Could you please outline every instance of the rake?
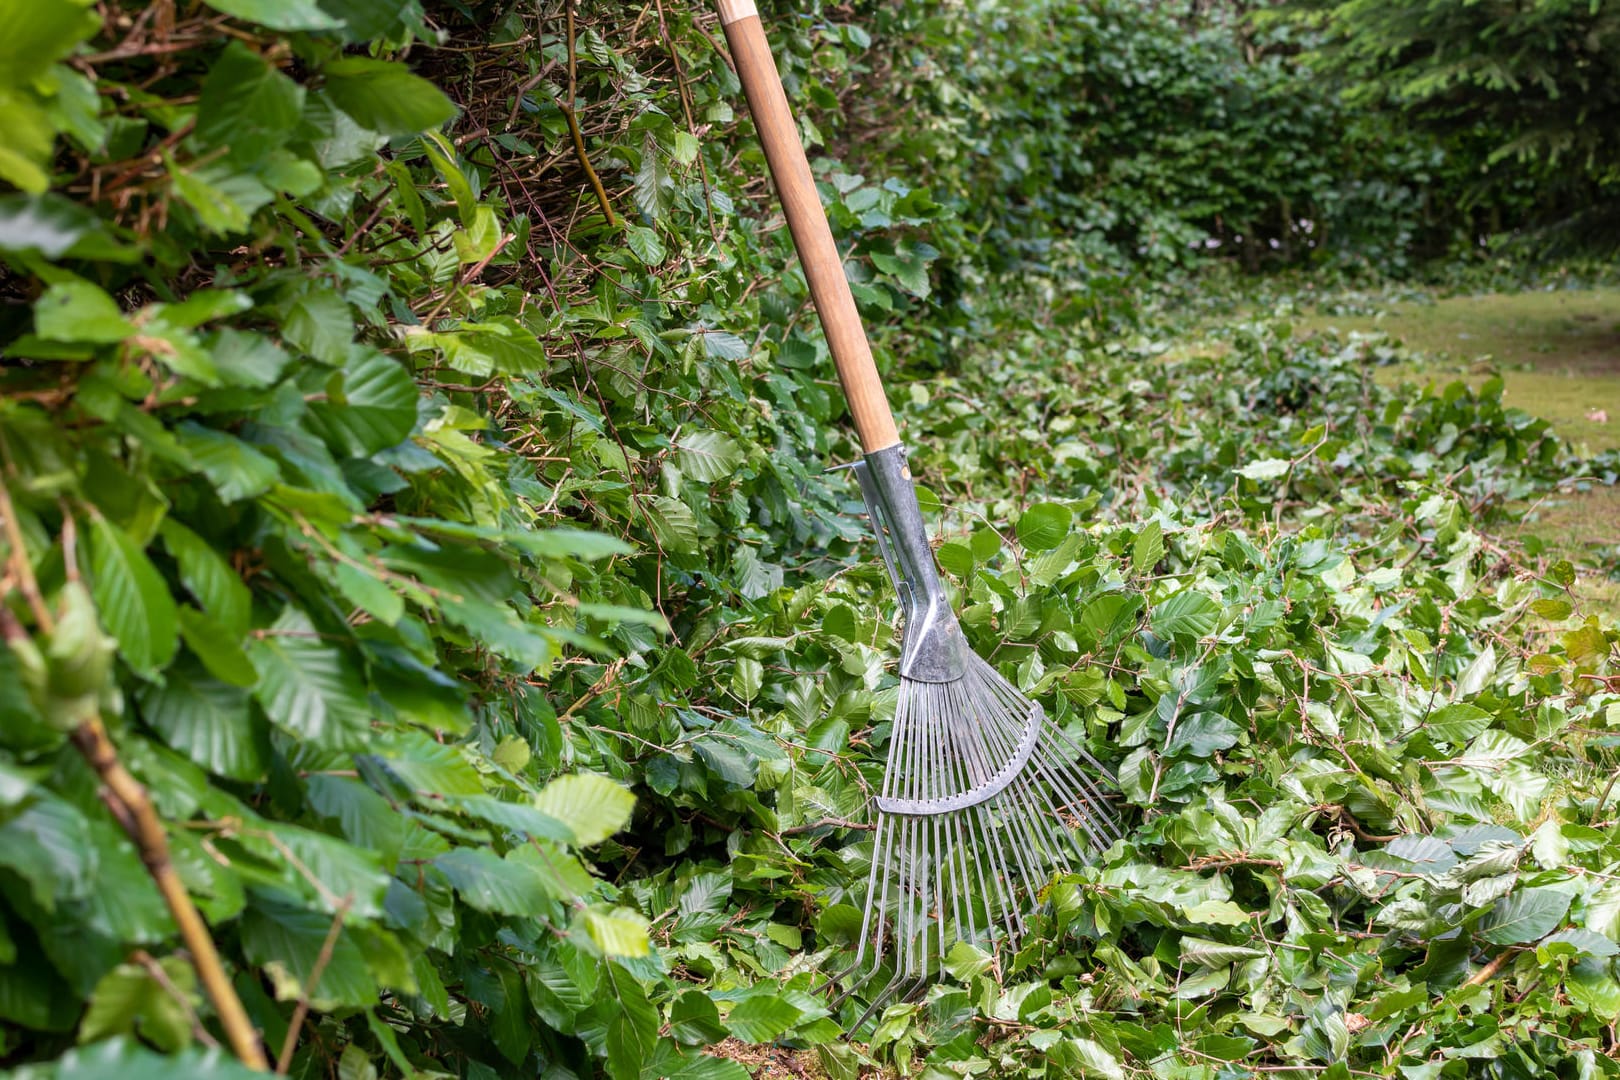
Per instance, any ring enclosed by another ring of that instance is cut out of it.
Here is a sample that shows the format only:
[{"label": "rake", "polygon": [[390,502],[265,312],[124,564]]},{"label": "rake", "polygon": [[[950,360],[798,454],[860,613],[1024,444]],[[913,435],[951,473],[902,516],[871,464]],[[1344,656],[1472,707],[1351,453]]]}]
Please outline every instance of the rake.
[{"label": "rake", "polygon": [[1088,775],[1107,773],[1029,699],[968,647],[938,572],[905,454],[753,0],[718,0],[721,21],[862,446],[863,456],[853,467],[904,616],[899,691],[877,817],[859,946],[853,964],[836,978],[851,995],[885,970],[890,974],[854,1028],[890,997],[914,993],[939,973],[956,943],[969,943],[999,958],[1016,948],[1041,891],[1055,875],[1107,848],[1120,834],[1104,794]]}]

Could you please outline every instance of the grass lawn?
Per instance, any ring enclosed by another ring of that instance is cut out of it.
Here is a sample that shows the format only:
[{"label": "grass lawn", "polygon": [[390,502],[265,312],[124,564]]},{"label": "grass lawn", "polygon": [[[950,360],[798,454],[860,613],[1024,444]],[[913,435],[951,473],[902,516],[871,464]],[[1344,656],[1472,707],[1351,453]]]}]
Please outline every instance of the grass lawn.
[{"label": "grass lawn", "polygon": [[[1336,330],[1342,333],[1383,331],[1431,359],[1380,370],[1380,379],[1446,382],[1459,376],[1477,384],[1494,372],[1502,375],[1506,402],[1549,421],[1556,432],[1585,453],[1620,447],[1620,290],[1575,290],[1450,297],[1430,303],[1404,302],[1374,316],[1309,315],[1296,321],[1301,331]],[[1620,546],[1620,489],[1599,486],[1589,491],[1549,497],[1534,506],[1518,534],[1537,536],[1547,543],[1550,558],[1569,558],[1578,565],[1590,545]],[[1620,614],[1620,583],[1584,573],[1577,590],[1590,605]]]}]

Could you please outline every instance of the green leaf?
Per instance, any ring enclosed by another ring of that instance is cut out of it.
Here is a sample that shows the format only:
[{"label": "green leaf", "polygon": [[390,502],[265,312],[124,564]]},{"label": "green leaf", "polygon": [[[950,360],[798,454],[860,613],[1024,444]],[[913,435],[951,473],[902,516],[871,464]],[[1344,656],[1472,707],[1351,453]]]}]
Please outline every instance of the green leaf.
[{"label": "green leaf", "polygon": [[485,823],[524,834],[529,837],[548,839],[566,843],[573,840],[573,831],[549,816],[527,805],[509,802],[490,796],[465,796],[453,800],[459,810]]},{"label": "green leaf", "polygon": [[1180,958],[1183,963],[1214,969],[1265,955],[1263,951],[1248,946],[1234,945],[1188,935],[1180,940]]},{"label": "green leaf", "polygon": [[308,981],[314,972],[333,921],[332,915],[297,907],[278,897],[260,896],[243,914],[240,933],[243,952],[251,963],[262,966],[273,965],[272,980],[278,1001],[295,1000],[307,990],[312,990],[311,1001],[322,1011],[342,1006],[367,1007],[376,1003],[378,988],[351,930],[340,930],[318,982],[311,988]]},{"label": "green leaf", "polygon": [[743,790],[752,786],[758,773],[757,764],[749,753],[725,737],[717,735],[706,735],[694,741],[693,749],[709,769],[732,789]]},{"label": "green leaf", "polygon": [[552,781],[534,797],[533,804],[536,809],[567,826],[572,832],[577,846],[586,847],[599,843],[625,828],[629,823],[636,799],[629,791],[605,777],[590,773],[574,773]]},{"label": "green leaf", "polygon": [[389,745],[377,748],[379,759],[389,772],[410,790],[433,798],[482,796],[486,791],[483,780],[456,745],[440,743],[419,732],[408,732],[399,736]]},{"label": "green leaf", "polygon": [[697,520],[690,508],[680,501],[661,495],[640,497],[637,504],[646,516],[657,542],[668,552],[685,554],[696,553],[699,549],[699,534]]},{"label": "green leaf", "polygon": [[210,344],[210,353],[222,381],[231,385],[259,388],[270,386],[278,380],[292,358],[276,344],[262,336],[227,328],[216,333]]},{"label": "green leaf", "polygon": [[1221,605],[1207,595],[1189,588],[1185,589],[1154,605],[1150,615],[1149,625],[1155,635],[1163,639],[1178,638],[1203,638],[1213,632],[1223,611]]},{"label": "green leaf", "polygon": [[123,963],[106,974],[97,984],[78,1034],[80,1044],[106,1039],[115,1035],[139,1034],[166,1053],[176,1053],[191,1043],[192,1031],[188,1007],[196,1006],[195,975],[193,968],[182,957],[170,956],[156,963],[164,978],[163,985],[143,966]]},{"label": "green leaf", "polygon": [[286,341],[324,363],[334,365],[343,363],[347,359],[354,336],[355,323],[349,307],[341,295],[330,291],[309,290],[301,294],[286,310],[282,324],[282,334]]},{"label": "green leaf", "polygon": [[734,439],[720,432],[696,430],[682,433],[675,443],[677,464],[685,476],[700,483],[710,483],[730,477],[745,458],[742,449]]},{"label": "green leaf", "polygon": [[531,866],[503,859],[489,852],[467,848],[457,848],[434,859],[434,865],[448,877],[463,901],[477,910],[520,917],[536,917],[548,912],[551,901],[548,887],[540,871]]},{"label": "green leaf", "polygon": [[102,24],[88,0],[55,0],[46,4],[30,0],[0,0],[0,23],[6,27],[6,33],[0,41],[0,70],[4,75],[0,85],[25,86],[40,78],[54,62],[70,53],[79,42],[91,36]]},{"label": "green leaf", "polygon": [[90,889],[97,862],[97,855],[86,819],[76,808],[51,793],[41,792],[18,812],[11,814],[0,825],[0,864],[16,872],[30,886],[34,903],[47,912],[55,911],[58,904],[82,898]]},{"label": "green leaf", "polygon": [[[195,213],[199,223],[207,230],[223,235],[247,231],[257,211],[272,201],[274,194],[256,175],[231,170],[227,162],[184,170],[169,160],[168,165],[173,192]],[[172,364],[168,352],[158,352],[159,359]]]},{"label": "green leaf", "polygon": [[178,564],[181,581],[217,624],[236,633],[245,633],[251,614],[251,593],[238,574],[213,546],[197,534],[170,517],[161,522],[159,532],[170,555]]},{"label": "green leaf", "polygon": [[758,695],[764,684],[764,670],[759,661],[744,657],[737,661],[732,680],[732,690],[743,702],[752,702]]},{"label": "green leaf", "polygon": [[102,221],[88,209],[59,195],[26,195],[14,193],[0,196],[0,250],[22,253],[36,253],[48,259],[55,260],[71,253],[76,257],[127,263],[139,257],[134,248],[120,246],[111,237]]},{"label": "green leaf", "polygon": [[327,91],[340,108],[362,126],[386,135],[402,137],[438,127],[456,116],[456,106],[431,83],[414,74],[405,64],[362,57],[347,57],[327,64],[323,70]]},{"label": "green leaf", "polygon": [[193,137],[206,149],[226,149],[231,160],[243,165],[256,163],[288,141],[299,123],[304,107],[304,89],[264,61],[258,54],[241,42],[232,40],[213,62],[202,85]]},{"label": "green leaf", "polygon": [[881,252],[873,252],[870,256],[874,265],[882,272],[891,276],[899,282],[904,291],[920,298],[927,298],[931,290],[931,285],[926,262],[918,258],[905,258]]},{"label": "green leaf", "polygon": [[650,954],[647,919],[638,912],[622,907],[608,910],[592,908],[585,911],[582,918],[587,935],[607,957],[642,957]]},{"label": "green leaf", "polygon": [[356,778],[320,774],[309,776],[305,782],[310,808],[323,818],[337,821],[344,839],[361,849],[376,853],[385,869],[394,866],[405,844],[411,824],[400,812],[400,808]]},{"label": "green leaf", "polygon": [[250,644],[249,654],[261,677],[253,692],[272,724],[292,735],[317,742],[330,749],[357,749],[363,746],[370,729],[371,714],[362,680],[341,651],[323,643],[306,616],[289,607],[266,634]]},{"label": "green leaf", "polygon": [[1620,984],[1611,974],[1612,968],[1591,960],[1584,960],[1573,965],[1564,985],[1571,1002],[1579,1009],[1607,1023],[1620,1019]]},{"label": "green leaf", "polygon": [[1533,601],[1530,606],[1532,611],[1537,615],[1552,621],[1561,621],[1568,618],[1573,612],[1573,607],[1568,600],[1560,598],[1544,598]]},{"label": "green leaf", "polygon": [[1292,463],[1289,459],[1268,458],[1257,460],[1235,470],[1237,474],[1250,480],[1261,481],[1275,480],[1286,475],[1292,467]]},{"label": "green leaf", "polygon": [[118,641],[122,658],[136,671],[149,677],[168,664],[178,648],[178,615],[169,588],[140,546],[128,534],[99,515],[92,516],[90,536],[92,592],[103,626]]},{"label": "green leaf", "polygon": [[241,1064],[224,1048],[188,1049],[177,1055],[160,1055],[123,1038],[113,1038],[87,1047],[68,1050],[56,1063],[51,1080],[174,1080],[179,1076],[191,1080],[263,1080],[265,1073],[251,1070]]},{"label": "green leaf", "polygon": [[1490,714],[1474,706],[1465,704],[1452,704],[1437,709],[1423,727],[1431,738],[1438,741],[1458,744],[1467,743],[1489,727],[1493,718]]},{"label": "green leaf", "polygon": [[647,220],[656,222],[664,216],[665,207],[670,178],[664,165],[662,152],[654,132],[649,129],[645,134],[642,141],[640,166],[636,174],[633,186],[633,197],[637,209]]},{"label": "green leaf", "polygon": [[54,141],[55,132],[48,115],[31,95],[25,96],[0,83],[0,178],[27,193],[44,193],[50,185],[50,176],[46,169]]},{"label": "green leaf", "polygon": [[1067,535],[1073,520],[1073,514],[1069,507],[1063,504],[1047,502],[1030,506],[1019,518],[1016,525],[1016,532],[1020,542],[1027,550],[1042,551],[1057,547]]},{"label": "green leaf", "polygon": [[657,1040],[659,1017],[657,1009],[650,1003],[644,990],[631,974],[616,963],[609,963],[607,972],[612,998],[604,1003],[610,1011],[606,1038],[609,1072],[613,1080],[637,1080],[640,1076],[642,1063],[650,1058]]},{"label": "green leaf", "polygon": [[1104,1080],[1125,1080],[1127,1075],[1118,1056],[1107,1049],[1096,1040],[1087,1038],[1077,1038],[1074,1043],[1083,1067],[1083,1075],[1100,1077]]},{"label": "green leaf", "polygon": [[139,698],[143,718],[172,747],[212,773],[237,780],[250,781],[263,777],[270,752],[267,733],[262,720],[255,717],[246,691],[200,674],[182,664],[167,673],[163,686],[144,689]]},{"label": "green leaf", "polygon": [[[36,785],[48,772],[47,767],[41,766],[26,767],[0,761],[0,808],[7,808],[17,805],[33,791]],[[9,963],[10,961],[0,957],[0,963]]]},{"label": "green leaf", "polygon": [[994,957],[984,950],[966,941],[957,941],[947,953],[944,959],[944,968],[957,980],[964,983],[989,970],[994,962]]},{"label": "green leaf", "polygon": [[35,333],[45,340],[98,343],[115,343],[123,341],[135,332],[134,328],[124,317],[116,301],[99,287],[86,281],[70,280],[51,285],[34,305]]},{"label": "green leaf", "polygon": [[[287,865],[282,877],[289,885],[309,892],[324,912],[336,914],[336,904],[348,899],[351,914],[359,921],[374,918],[382,914],[384,893],[389,883],[389,876],[380,870],[380,854],[314,830],[278,822],[266,824],[265,831],[276,839],[273,845],[253,836],[249,845],[258,847],[264,855],[284,864],[296,861],[297,865]],[[306,873],[321,885],[317,890],[305,877]]]},{"label": "green leaf", "polygon": [[311,426],[337,453],[353,457],[365,456],[395,446],[409,436],[416,424],[418,389],[409,372],[384,354],[371,349],[359,349],[354,352],[343,368],[339,400],[328,399],[313,401],[310,406]]},{"label": "green leaf", "polygon": [[769,992],[757,992],[736,1005],[726,1017],[724,1023],[733,1036],[745,1042],[760,1043],[773,1041],[797,1022],[801,1014],[795,1005]]},{"label": "green leaf", "polygon": [[1152,571],[1166,553],[1161,525],[1155,520],[1150,522],[1139,531],[1132,545],[1132,568],[1138,575],[1145,575]]},{"label": "green leaf", "polygon": [[1079,627],[1100,643],[1109,643],[1133,629],[1143,602],[1138,595],[1123,593],[1105,593],[1089,602],[1080,614]]},{"label": "green leaf", "polygon": [[1215,712],[1199,712],[1179,719],[1171,738],[1165,749],[1166,755],[1189,754],[1195,757],[1207,757],[1219,750],[1228,749],[1237,743],[1241,730],[1233,721]]},{"label": "green leaf", "polygon": [[1602,958],[1609,958],[1620,954],[1620,946],[1603,935],[1581,928],[1571,928],[1551,935],[1545,940],[1544,945],[1565,944],[1576,950],[1578,954]]},{"label": "green leaf", "polygon": [[637,549],[620,538],[602,533],[572,528],[553,528],[502,534],[497,539],[499,543],[511,545],[539,558],[576,558],[585,561],[593,561],[631,553]]},{"label": "green leaf", "polygon": [[368,567],[346,561],[329,564],[331,578],[345,598],[357,608],[389,627],[397,625],[405,610],[405,601],[393,587]]},{"label": "green leaf", "polygon": [[330,15],[344,21],[346,40],[360,42],[392,35],[399,28],[406,13],[412,9],[402,0],[318,0],[322,9]]},{"label": "green leaf", "polygon": [[1549,934],[1561,924],[1571,905],[1571,894],[1562,887],[1523,888],[1497,900],[1476,926],[1477,937],[1495,945],[1517,945],[1535,941]]},{"label": "green leaf", "polygon": [[662,263],[666,257],[664,245],[656,230],[638,225],[626,225],[626,243],[631,252],[646,266],[653,267]]},{"label": "green leaf", "polygon": [[286,31],[317,31],[341,28],[344,22],[322,11],[316,0],[203,0],[214,10],[275,30]]},{"label": "green leaf", "polygon": [[723,331],[703,329],[698,331],[701,335],[705,354],[709,359],[721,361],[740,361],[748,358],[750,351],[749,344],[736,334]]},{"label": "green leaf", "polygon": [[1497,670],[1497,656],[1493,645],[1486,641],[1479,653],[1457,679],[1457,697],[1470,697],[1478,694],[1489,684]]},{"label": "green leaf", "polygon": [[204,474],[213,485],[221,501],[227,504],[262,494],[281,479],[280,469],[274,460],[233,435],[186,421],[175,429],[176,440],[190,457],[196,469]]},{"label": "green leaf", "polygon": [[684,1046],[701,1046],[718,1042],[726,1037],[727,1031],[721,1024],[718,1009],[714,1001],[704,991],[694,989],[681,992],[670,1007],[670,1024],[672,1037]]}]

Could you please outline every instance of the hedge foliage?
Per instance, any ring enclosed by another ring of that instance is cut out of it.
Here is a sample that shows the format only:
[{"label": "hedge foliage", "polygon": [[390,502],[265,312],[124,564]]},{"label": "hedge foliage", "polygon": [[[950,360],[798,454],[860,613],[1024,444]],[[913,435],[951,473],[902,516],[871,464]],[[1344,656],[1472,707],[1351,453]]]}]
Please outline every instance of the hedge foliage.
[{"label": "hedge foliage", "polygon": [[[18,190],[0,196],[0,459],[5,649],[0,664],[0,1053],[25,1076],[233,1075],[222,1023],[84,740],[99,727],[155,803],[174,871],[209,926],[251,1022],[294,1075],[741,1077],[740,1043],[812,1048],[832,1076],[876,1065],[931,1075],[1215,1075],[1228,1062],[1431,1077],[1489,1052],[1537,1069],[1612,1070],[1604,1034],[1620,1010],[1609,794],[1617,632],[1570,609],[1568,565],[1527,570],[1478,528],[1505,504],[1584,467],[1494,388],[1388,391],[1366,376],[1366,355],[1264,323],[1236,327],[1225,349],[1178,361],[1147,336],[1100,337],[1129,305],[1076,266],[1126,263],[1076,232],[1101,200],[1125,206],[1110,245],[1161,235],[1164,260],[1208,227],[1208,206],[1125,202],[1129,138],[1153,139],[1151,110],[1106,135],[1111,178],[1005,187],[1012,145],[1040,159],[1051,92],[1016,81],[1050,70],[1021,52],[1041,26],[1001,12],[1008,52],[957,65],[966,6],[771,12],[780,58],[923,476],[942,502],[940,553],[977,646],[1117,770],[1133,833],[1101,866],[1055,886],[1049,926],[1002,972],[963,952],[948,983],[852,1032],[861,1005],[816,994],[857,928],[865,813],[893,710],[892,624],[850,484],[824,469],[856,453],[712,16],[690,5],[424,4],[409,0],[229,0],[154,4],[0,0],[0,177]],[[1052,45],[1077,66],[1162,53],[1163,17],[1109,2],[1049,10],[1093,20]],[[1229,54],[1213,31],[1165,58],[1212,79]],[[1271,205],[1234,179],[1220,206]],[[1116,62],[1094,86],[1136,78]],[[1280,77],[1260,64],[1238,88]]]}]

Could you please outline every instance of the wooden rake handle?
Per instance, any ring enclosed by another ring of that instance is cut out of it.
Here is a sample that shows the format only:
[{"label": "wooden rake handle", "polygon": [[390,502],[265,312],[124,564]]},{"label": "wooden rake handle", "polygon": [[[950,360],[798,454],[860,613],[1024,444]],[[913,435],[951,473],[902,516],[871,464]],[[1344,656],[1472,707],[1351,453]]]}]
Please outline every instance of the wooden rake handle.
[{"label": "wooden rake handle", "polygon": [[895,446],[901,441],[824,212],[754,0],[717,0],[720,16],[803,269],[864,451],[869,453]]}]

